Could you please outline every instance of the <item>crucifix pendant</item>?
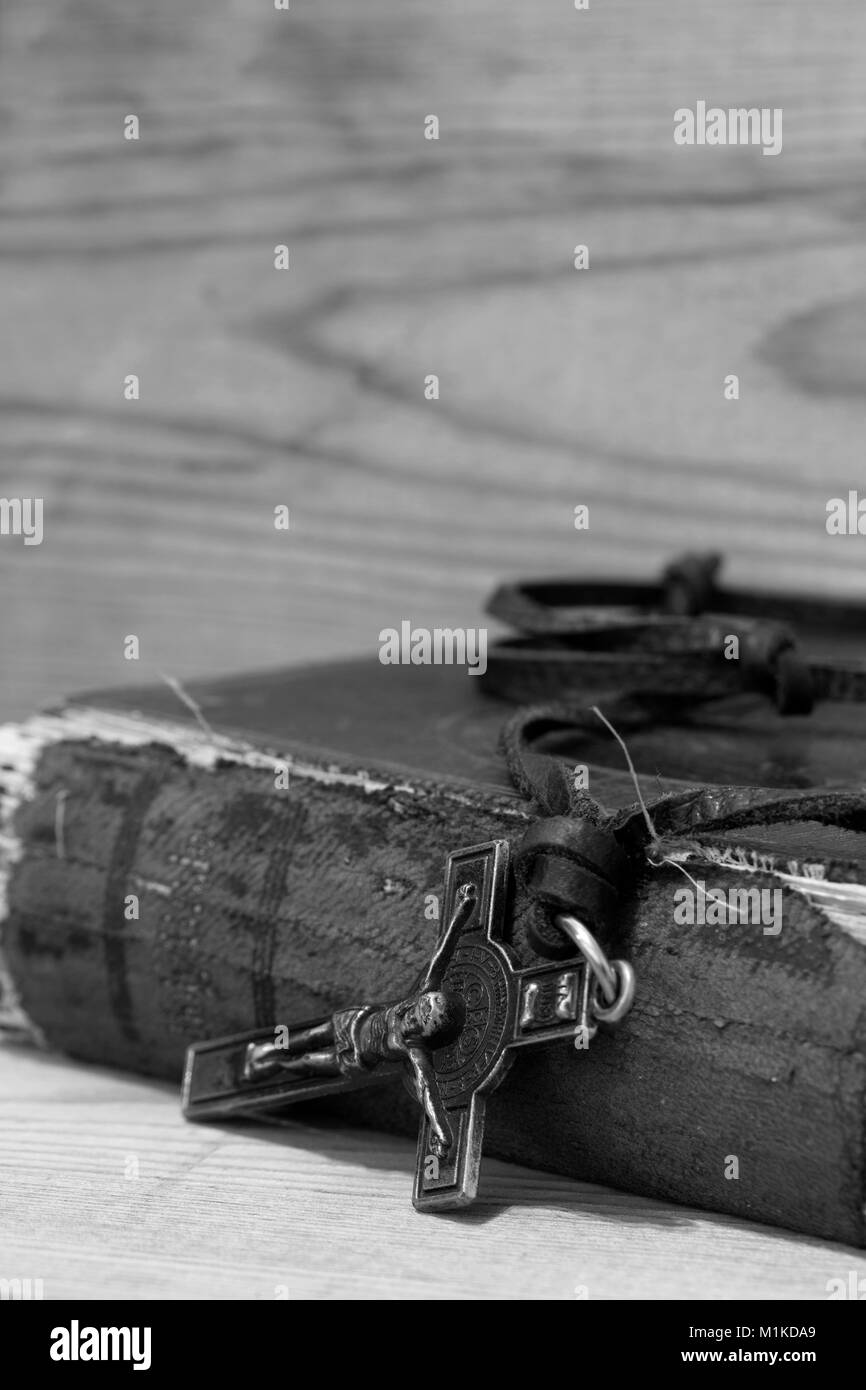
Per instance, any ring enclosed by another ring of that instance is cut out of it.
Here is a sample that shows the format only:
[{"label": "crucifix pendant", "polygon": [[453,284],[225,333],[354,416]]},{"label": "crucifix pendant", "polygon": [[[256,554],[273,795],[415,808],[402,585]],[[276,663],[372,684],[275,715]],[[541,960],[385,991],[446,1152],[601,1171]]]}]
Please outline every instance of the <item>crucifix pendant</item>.
[{"label": "crucifix pendant", "polygon": [[594,978],[586,952],[546,965],[521,968],[503,938],[508,890],[509,843],[499,840],[457,851],[448,856],[439,940],[431,960],[408,996],[387,1004],[360,1005],[289,1027],[276,1027],[196,1044],[188,1049],[183,1086],[183,1112],[191,1120],[244,1115],[401,1077],[421,1108],[413,1202],[418,1211],[448,1210],[471,1204],[477,1193],[487,1096],[502,1082],[519,1048],[579,1037],[584,1047],[596,1032],[592,1003]]}]

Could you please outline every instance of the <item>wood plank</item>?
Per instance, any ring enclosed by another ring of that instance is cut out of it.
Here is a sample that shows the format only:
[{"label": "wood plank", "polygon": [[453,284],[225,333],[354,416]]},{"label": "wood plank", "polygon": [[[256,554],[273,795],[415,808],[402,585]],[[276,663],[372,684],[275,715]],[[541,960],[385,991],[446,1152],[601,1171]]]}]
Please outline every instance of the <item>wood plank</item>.
[{"label": "wood plank", "polygon": [[[0,163],[0,283],[6,326],[0,397],[3,495],[44,495],[46,538],[41,548],[2,541],[0,718],[73,688],[143,678],[122,656],[123,635],[139,634],[146,673],[197,674],[374,650],[378,630],[407,616],[420,623],[477,623],[483,594],[503,571],[592,570],[646,575],[682,546],[722,545],[732,580],[861,592],[862,564],[858,541],[825,535],[825,499],[858,485],[864,423],[864,275],[860,246],[865,10],[852,2],[625,0],[578,13],[561,0],[456,0],[432,6],[424,0],[317,0],[282,14],[251,0],[157,0],[119,10],[112,0],[20,0],[4,9],[0,77],[9,124]],[[783,107],[784,151],[772,159],[755,150],[674,147],[672,111],[698,100]],[[143,121],[139,143],[122,140],[122,118],[133,110]],[[141,374],[142,400],[123,402],[125,373]],[[293,531],[274,532],[273,507],[291,505]],[[423,117],[434,111],[442,123],[439,143],[423,140]],[[721,379],[740,373],[741,401],[725,402]],[[575,243],[591,246],[590,271],[571,269]],[[590,532],[573,531],[576,503],[591,504]],[[273,246],[290,244],[291,270],[273,270]],[[441,400],[423,400],[426,373],[441,375]]]},{"label": "wood plank", "polygon": [[169,1298],[248,1299],[323,1298],[415,1299],[736,1298],[824,1299],[828,1279],[866,1276],[866,1258],[852,1250],[632,1197],[487,1160],[477,1211],[446,1219],[419,1216],[410,1205],[414,1152],[411,1142],[327,1124],[196,1126],[182,1121],[174,1088],[9,1047],[0,1052],[0,1173],[4,1198],[0,1222],[0,1278],[42,1278],[45,1298]]}]

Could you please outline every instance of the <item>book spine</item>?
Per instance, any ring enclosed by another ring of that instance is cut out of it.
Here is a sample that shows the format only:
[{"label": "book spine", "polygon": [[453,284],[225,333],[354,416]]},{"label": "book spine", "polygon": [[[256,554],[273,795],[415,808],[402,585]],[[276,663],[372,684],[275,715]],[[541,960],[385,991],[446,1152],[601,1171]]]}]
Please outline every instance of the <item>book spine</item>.
[{"label": "book spine", "polygon": [[[3,949],[20,1008],[51,1044],[75,1056],[179,1080],[186,1046],[196,1041],[326,1013],[335,1008],[400,996],[412,982],[436,940],[444,858],[454,849],[502,836],[516,844],[531,822],[520,802],[479,787],[406,779],[322,762],[302,751],[277,756],[193,731],[80,709],[28,733],[30,753],[1,774],[9,813]],[[623,913],[616,952],[632,960],[639,980],[635,1008],[615,1032],[600,1033],[585,1052],[564,1044],[521,1058],[488,1108],[488,1149],[493,1154],[580,1178],[855,1244],[863,1244],[866,945],[829,920],[802,895],[785,890],[784,931],[774,938],[745,923],[684,928],[673,921],[674,870],[648,870]],[[418,1116],[399,1085],[327,1102],[331,1110],[365,1123],[412,1133]],[[518,895],[513,908],[513,946],[524,964],[536,960],[527,932],[536,908]],[[740,887],[740,877],[720,864],[714,883]]]},{"label": "book spine", "polygon": [[9,724],[0,726],[0,1032],[5,1038],[42,1044],[44,1040],[39,1029],[25,1012],[4,952],[4,929],[9,917],[9,883],[15,867],[23,856],[24,848],[16,828],[17,813],[22,803],[32,799],[35,789],[34,779],[35,769],[49,736],[48,732],[39,728],[35,720],[23,725]]}]

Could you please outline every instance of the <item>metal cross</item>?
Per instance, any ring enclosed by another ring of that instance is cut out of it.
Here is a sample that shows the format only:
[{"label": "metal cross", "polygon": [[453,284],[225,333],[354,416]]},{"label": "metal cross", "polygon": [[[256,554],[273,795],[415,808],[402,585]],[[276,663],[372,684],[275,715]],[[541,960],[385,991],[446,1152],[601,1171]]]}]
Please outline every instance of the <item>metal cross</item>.
[{"label": "metal cross", "polygon": [[447,859],[442,924],[434,956],[409,995],[389,1004],[356,1006],[294,1026],[261,1030],[196,1044],[188,1050],[183,1087],[183,1114],[193,1120],[249,1114],[297,1101],[343,1092],[400,1075],[422,1107],[413,1201],[419,1211],[440,1211],[465,1206],[476,1197],[482,1149],[486,1098],[503,1080],[519,1048],[576,1037],[581,1029],[585,1044],[596,1032],[590,1009],[593,976],[583,955],[548,965],[520,968],[503,936],[508,888],[509,844],[504,839],[453,852]]}]

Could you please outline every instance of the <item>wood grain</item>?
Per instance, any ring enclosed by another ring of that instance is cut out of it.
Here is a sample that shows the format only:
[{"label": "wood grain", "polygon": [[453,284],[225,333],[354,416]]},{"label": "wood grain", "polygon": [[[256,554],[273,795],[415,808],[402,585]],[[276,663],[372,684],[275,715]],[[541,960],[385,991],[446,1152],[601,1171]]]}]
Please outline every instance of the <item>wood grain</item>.
[{"label": "wood grain", "polygon": [[[2,494],[45,496],[46,536],[41,548],[0,541],[0,717],[12,718],[65,691],[169,671],[185,676],[374,650],[378,630],[405,617],[427,625],[477,622],[483,595],[501,573],[592,570],[646,575],[682,546],[722,545],[731,580],[862,592],[861,541],[825,535],[825,500],[860,482],[866,375],[862,168],[866,11],[851,0],[618,0],[578,14],[566,0],[305,0],[284,13],[256,0],[13,0],[0,16],[0,77],[6,138],[0,162],[0,285],[6,330],[1,358]],[[785,148],[776,159],[753,150],[674,147],[672,111],[698,101],[783,107]],[[142,663],[123,661],[122,637],[142,638]],[[722,399],[725,373],[741,374],[741,401]],[[274,532],[273,507],[291,506],[293,530]],[[141,375],[142,400],[123,401],[126,373]],[[591,504],[590,531],[573,531],[576,503]],[[139,142],[121,138],[127,112],[141,118]],[[441,399],[424,401],[423,377],[440,374]],[[576,243],[590,245],[590,270],[571,268]],[[291,270],[273,269],[275,244],[290,245]],[[441,119],[439,143],[422,138],[427,113]]]},{"label": "wood grain", "polygon": [[641,1297],[824,1299],[828,1279],[866,1276],[866,1259],[857,1252],[637,1198],[488,1160],[477,1211],[454,1218],[421,1217],[410,1202],[414,1154],[411,1142],[327,1125],[201,1127],[181,1121],[175,1089],[9,1049],[0,1053],[0,1169],[5,1204],[0,1229],[0,1278],[42,1278],[46,1298],[157,1298],[574,1299],[580,1285],[590,1300]]},{"label": "wood grain", "polygon": [[[15,718],[73,688],[370,652],[383,625],[477,623],[482,595],[502,573],[584,569],[645,575],[683,546],[723,546],[730,580],[862,592],[861,544],[825,535],[824,501],[861,483],[864,423],[863,106],[866,11],[856,0],[597,0],[581,15],[564,0],[296,0],[288,15],[256,0],[7,0],[0,13],[0,288],[5,330],[0,347],[0,488],[4,496],[44,496],[47,534],[41,548],[0,539],[0,718]],[[410,1150],[396,1141],[321,1133],[273,1141],[183,1128],[171,1097],[143,1084],[8,1054],[1,1057],[6,1261],[13,1272],[45,1277],[51,1292],[273,1297],[273,1289],[568,1296],[583,1281],[594,1298],[637,1293],[822,1297],[826,1279],[864,1265],[851,1254],[532,1175],[519,1175],[525,1207],[507,1208],[515,1174],[493,1164],[480,1216],[419,1231],[408,1205]],[[671,112],[699,100],[784,107],[785,151],[675,149]],[[138,1184],[119,1176],[127,1150],[143,1156]],[[142,663],[122,660],[124,634],[142,638]],[[143,399],[124,403],[122,379],[140,373]],[[723,401],[722,377],[740,373],[741,401]],[[591,531],[572,530],[576,503],[591,504]],[[273,245],[290,244],[292,270],[273,270]],[[140,114],[142,140],[121,139],[126,113]],[[271,526],[277,503],[293,509],[288,536]],[[571,269],[575,243],[591,246],[590,271]],[[443,123],[438,145],[421,138],[428,112]],[[441,400],[423,400],[426,373],[441,375]]]}]

